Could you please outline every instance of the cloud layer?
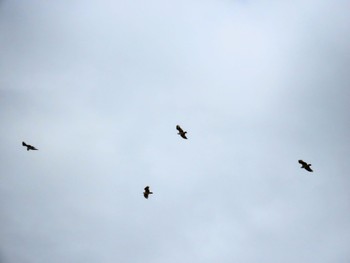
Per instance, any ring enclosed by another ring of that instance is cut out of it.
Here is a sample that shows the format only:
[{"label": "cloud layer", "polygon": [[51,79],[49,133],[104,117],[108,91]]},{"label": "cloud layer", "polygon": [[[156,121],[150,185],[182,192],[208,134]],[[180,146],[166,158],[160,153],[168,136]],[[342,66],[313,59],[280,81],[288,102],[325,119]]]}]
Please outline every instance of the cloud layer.
[{"label": "cloud layer", "polygon": [[[318,263],[349,262],[348,244],[350,240],[348,178],[349,164],[349,98],[349,4],[345,1],[209,1],[92,1],[62,1],[55,3],[16,0],[0,2],[0,44],[2,55],[0,66],[1,167],[0,202],[0,261],[4,263],[21,262],[136,262],[283,262]],[[313,163],[314,174],[310,174],[299,168],[298,158]],[[178,123],[188,132],[189,141],[182,140],[175,132]],[[146,185],[150,185],[155,194],[145,201],[141,192]],[[28,152],[20,146],[23,140],[39,148],[38,152]]]}]

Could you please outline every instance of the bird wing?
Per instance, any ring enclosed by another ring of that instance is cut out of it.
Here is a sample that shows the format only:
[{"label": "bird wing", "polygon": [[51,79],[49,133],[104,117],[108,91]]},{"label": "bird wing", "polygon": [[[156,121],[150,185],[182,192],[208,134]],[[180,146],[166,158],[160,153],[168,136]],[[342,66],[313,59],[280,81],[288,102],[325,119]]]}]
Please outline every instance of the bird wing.
[{"label": "bird wing", "polygon": [[144,192],[143,194],[146,199],[148,199],[148,193]]},{"label": "bird wing", "polygon": [[302,160],[298,160],[299,163],[304,166],[305,165],[307,165],[307,163]]},{"label": "bird wing", "polygon": [[22,146],[26,146],[28,145],[24,142],[22,142]]},{"label": "bird wing", "polygon": [[147,186],[143,189],[147,192],[149,192],[149,186]]},{"label": "bird wing", "polygon": [[183,132],[182,128],[178,125],[177,124],[176,128],[180,133],[184,133]]},{"label": "bird wing", "polygon": [[180,136],[185,139],[187,139],[186,135],[184,134],[186,133],[181,133]]},{"label": "bird wing", "polygon": [[310,167],[311,166],[306,166],[305,169],[310,172],[314,172],[313,171]]}]

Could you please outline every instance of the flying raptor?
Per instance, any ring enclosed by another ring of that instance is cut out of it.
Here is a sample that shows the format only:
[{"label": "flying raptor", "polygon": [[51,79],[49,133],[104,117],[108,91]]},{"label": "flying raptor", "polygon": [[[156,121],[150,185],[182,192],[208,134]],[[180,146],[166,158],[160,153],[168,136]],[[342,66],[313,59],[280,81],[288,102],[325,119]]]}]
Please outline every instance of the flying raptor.
[{"label": "flying raptor", "polygon": [[22,145],[26,147],[27,147],[27,151],[32,150],[38,150],[38,149],[31,145],[27,144],[24,142],[22,142]]},{"label": "flying raptor", "polygon": [[153,194],[154,193],[150,191],[149,186],[147,186],[143,189],[145,190],[143,194],[146,199],[148,199],[149,194]]},{"label": "flying raptor", "polygon": [[182,138],[187,139],[186,135],[187,131],[183,131],[183,129],[178,125],[177,124],[176,128],[178,131],[178,133]]},{"label": "flying raptor", "polygon": [[305,162],[302,160],[298,160],[298,162],[302,165],[301,168],[303,168],[310,172],[314,172],[313,171],[310,167],[312,165]]}]

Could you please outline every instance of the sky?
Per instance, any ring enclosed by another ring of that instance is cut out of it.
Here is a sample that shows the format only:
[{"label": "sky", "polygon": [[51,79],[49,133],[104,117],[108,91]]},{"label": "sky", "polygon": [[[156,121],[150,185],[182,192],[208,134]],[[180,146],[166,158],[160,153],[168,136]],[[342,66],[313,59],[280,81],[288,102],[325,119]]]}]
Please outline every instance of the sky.
[{"label": "sky", "polygon": [[[32,0],[1,0],[0,5],[0,147],[0,263],[58,263],[65,262],[104,263],[119,262],[264,263],[350,263],[350,196],[349,191],[350,121],[349,117],[350,93],[350,31],[349,0],[278,1],[272,0],[208,0],[146,1],[70,0],[54,1]],[[300,169],[299,159],[312,163],[313,173]],[[181,139],[175,128],[178,124],[187,131],[188,140]],[[154,193],[147,201],[141,193],[148,184]],[[21,145],[23,140],[40,150],[29,152]]]}]

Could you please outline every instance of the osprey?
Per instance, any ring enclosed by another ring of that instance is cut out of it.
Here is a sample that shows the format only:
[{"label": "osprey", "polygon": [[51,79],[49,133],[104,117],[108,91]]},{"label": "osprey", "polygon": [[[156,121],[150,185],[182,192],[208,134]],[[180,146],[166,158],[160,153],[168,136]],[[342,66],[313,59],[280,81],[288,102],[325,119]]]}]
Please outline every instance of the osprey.
[{"label": "osprey", "polygon": [[183,129],[178,125],[177,124],[176,128],[178,131],[178,133],[182,138],[187,139],[186,135],[187,131],[183,131]]},{"label": "osprey", "polygon": [[301,168],[303,168],[310,172],[312,172],[314,171],[310,168],[311,164],[308,164],[302,160],[298,160],[298,162],[302,165]]},{"label": "osprey", "polygon": [[32,150],[38,150],[38,149],[31,145],[27,144],[24,142],[22,142],[22,145],[26,147],[27,147],[27,151]]},{"label": "osprey", "polygon": [[145,190],[143,194],[146,199],[148,199],[149,194],[153,194],[154,193],[149,190],[149,186],[147,186],[143,189]]}]

